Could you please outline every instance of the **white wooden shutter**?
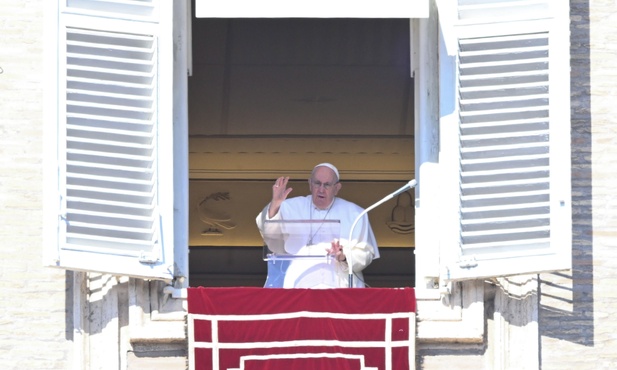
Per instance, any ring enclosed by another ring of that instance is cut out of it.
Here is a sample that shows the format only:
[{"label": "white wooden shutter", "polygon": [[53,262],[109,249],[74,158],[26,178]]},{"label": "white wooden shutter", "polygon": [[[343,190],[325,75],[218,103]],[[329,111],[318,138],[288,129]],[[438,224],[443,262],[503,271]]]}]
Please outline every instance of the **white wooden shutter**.
[{"label": "white wooden shutter", "polygon": [[446,264],[446,280],[452,280],[499,276],[567,269],[571,267],[570,122],[569,85],[569,28],[567,2],[541,1],[483,1],[459,0],[457,20],[453,24],[456,41],[458,140],[458,212],[460,217],[455,257]]},{"label": "white wooden shutter", "polygon": [[57,117],[47,117],[47,125],[57,125],[56,137],[47,138],[56,141],[57,188],[56,203],[59,207],[56,214],[49,217],[55,224],[56,238],[50,241],[52,233],[46,233],[47,264],[58,267],[148,278],[173,279],[173,226],[172,81],[172,1],[147,0],[137,1],[69,0],[57,7]]}]

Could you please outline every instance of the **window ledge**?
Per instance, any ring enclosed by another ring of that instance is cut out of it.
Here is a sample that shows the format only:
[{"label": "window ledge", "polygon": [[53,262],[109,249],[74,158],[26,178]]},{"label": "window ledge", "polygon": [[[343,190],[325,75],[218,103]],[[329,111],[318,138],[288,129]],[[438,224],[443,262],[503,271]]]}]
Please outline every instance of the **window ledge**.
[{"label": "window ledge", "polygon": [[418,319],[417,324],[417,341],[422,342],[452,342],[481,343],[484,339],[484,286],[482,281],[470,281],[462,283],[454,284],[448,300],[443,297],[438,289],[420,289],[416,293]]}]

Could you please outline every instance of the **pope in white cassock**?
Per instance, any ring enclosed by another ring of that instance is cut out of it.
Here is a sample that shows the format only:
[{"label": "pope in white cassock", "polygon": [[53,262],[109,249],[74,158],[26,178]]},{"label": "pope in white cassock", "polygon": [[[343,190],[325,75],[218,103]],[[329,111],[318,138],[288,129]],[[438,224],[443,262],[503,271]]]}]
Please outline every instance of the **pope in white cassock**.
[{"label": "pope in white cassock", "polygon": [[[337,168],[330,163],[322,163],[315,166],[308,181],[311,195],[287,198],[293,189],[287,186],[290,177],[279,177],[272,187],[272,200],[256,218],[256,223],[266,243],[276,244],[271,235],[280,235],[279,240],[285,240],[279,248],[289,255],[297,254],[316,256],[324,256],[324,258],[298,259],[270,262],[268,268],[268,277],[265,287],[304,288],[322,288],[349,287],[350,266],[354,274],[353,287],[365,287],[362,271],[375,259],[379,257],[378,247],[366,213],[358,220],[349,239],[351,229],[356,219],[364,210],[359,206],[336,196],[342,187]],[[310,220],[310,226],[300,223],[304,228],[301,246],[293,245],[283,236],[285,221],[295,222],[299,220]],[[332,224],[336,225],[338,237],[329,238],[323,231]],[[321,237],[329,240],[313,241],[313,237],[317,236],[319,230]],[[340,221],[340,231],[339,226],[336,220]]]}]

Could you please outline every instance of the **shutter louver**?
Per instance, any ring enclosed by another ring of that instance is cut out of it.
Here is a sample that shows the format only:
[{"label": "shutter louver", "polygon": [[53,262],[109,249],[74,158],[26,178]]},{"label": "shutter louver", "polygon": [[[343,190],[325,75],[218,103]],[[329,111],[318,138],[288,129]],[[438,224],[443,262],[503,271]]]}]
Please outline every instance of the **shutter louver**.
[{"label": "shutter louver", "polygon": [[152,36],[68,27],[66,35],[67,44],[66,143],[66,243],[63,247],[69,249],[76,244],[80,249],[112,253],[143,255],[150,254],[158,241],[158,219],[156,207],[156,87],[156,38]]},{"label": "shutter louver", "polygon": [[465,39],[459,39],[459,101],[460,123],[460,205],[461,227],[460,242],[463,256],[474,255],[488,249],[492,252],[509,251],[514,247],[518,256],[521,251],[548,247],[550,242],[550,219],[549,122],[548,33],[540,33]]},{"label": "shutter louver", "polygon": [[527,20],[535,18],[547,18],[550,14],[550,5],[548,0],[458,0],[458,17],[459,21],[476,23],[481,22],[495,22],[501,20]]},{"label": "shutter louver", "polygon": [[67,8],[82,14],[101,15],[111,16],[117,19],[125,18],[133,20],[150,18],[155,16],[158,10],[156,1],[152,0],[67,0]]}]

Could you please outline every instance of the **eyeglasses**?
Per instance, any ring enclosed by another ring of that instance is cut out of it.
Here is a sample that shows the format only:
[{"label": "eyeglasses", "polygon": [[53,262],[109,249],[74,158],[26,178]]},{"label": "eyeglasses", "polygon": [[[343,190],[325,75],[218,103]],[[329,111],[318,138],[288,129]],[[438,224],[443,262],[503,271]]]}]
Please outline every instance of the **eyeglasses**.
[{"label": "eyeglasses", "polygon": [[320,188],[322,185],[325,190],[330,190],[333,186],[337,184],[339,182],[329,183],[330,182],[323,183],[319,181],[312,181],[312,185],[317,188]]}]

